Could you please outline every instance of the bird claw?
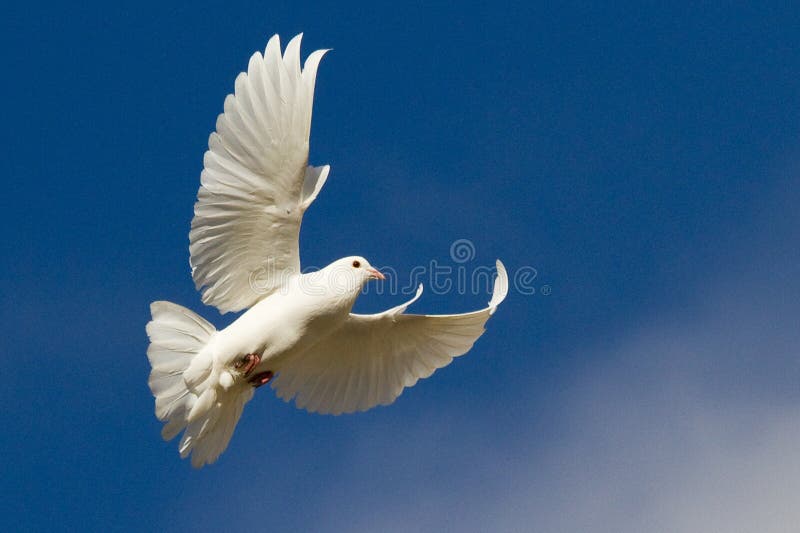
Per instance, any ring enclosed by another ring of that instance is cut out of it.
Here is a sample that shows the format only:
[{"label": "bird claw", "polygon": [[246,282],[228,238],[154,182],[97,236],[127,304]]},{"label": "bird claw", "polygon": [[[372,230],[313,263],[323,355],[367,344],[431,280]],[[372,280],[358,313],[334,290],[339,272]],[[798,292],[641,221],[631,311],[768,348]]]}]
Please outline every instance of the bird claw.
[{"label": "bird claw", "polygon": [[256,354],[248,354],[236,362],[234,366],[236,369],[241,371],[244,376],[248,376],[260,362],[261,358]]},{"label": "bird claw", "polygon": [[273,376],[273,372],[269,371],[265,371],[257,374],[252,377],[248,380],[251,385],[255,388],[261,387],[266,384],[271,380]]},{"label": "bird claw", "polygon": [[[237,361],[233,366],[245,377],[249,376],[261,361],[260,355],[254,354],[248,354]],[[248,381],[255,389],[268,383],[273,377],[273,371],[264,371],[256,374],[249,378]]]}]

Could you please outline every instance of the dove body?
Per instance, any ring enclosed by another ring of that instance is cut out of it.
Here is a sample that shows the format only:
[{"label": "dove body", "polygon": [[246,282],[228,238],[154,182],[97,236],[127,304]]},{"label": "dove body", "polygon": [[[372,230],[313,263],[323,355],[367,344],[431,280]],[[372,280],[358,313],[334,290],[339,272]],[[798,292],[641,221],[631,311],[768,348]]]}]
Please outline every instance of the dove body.
[{"label": "dove body", "polygon": [[[208,347],[209,356],[213,358],[215,367],[222,371],[235,369],[235,365],[240,358],[249,354],[258,354],[260,361],[249,373],[266,371],[277,372],[283,360],[299,355],[337,330],[346,320],[364,284],[371,279],[382,277],[363,257],[346,257],[319,271],[289,277],[283,286],[256,304],[230,325],[215,334]],[[234,382],[248,383],[244,377],[233,371]],[[357,263],[360,267],[352,267],[353,263]]]}]

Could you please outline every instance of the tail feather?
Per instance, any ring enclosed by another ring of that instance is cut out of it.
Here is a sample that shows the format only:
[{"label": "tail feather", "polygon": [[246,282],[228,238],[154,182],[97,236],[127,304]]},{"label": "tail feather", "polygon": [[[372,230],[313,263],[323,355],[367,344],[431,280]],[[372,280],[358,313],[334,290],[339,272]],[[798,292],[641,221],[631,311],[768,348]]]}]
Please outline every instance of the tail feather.
[{"label": "tail feather", "polygon": [[189,423],[179,444],[180,457],[185,458],[191,453],[192,466],[199,468],[205,464],[213,463],[227,447],[245,404],[253,397],[253,389],[249,388],[241,392],[237,391],[223,392],[218,400],[206,413],[203,417]]},{"label": "tail feather", "polygon": [[165,422],[161,435],[167,442],[184,432],[178,448],[182,458],[192,455],[191,464],[197,468],[215,461],[227,446],[245,405],[253,396],[252,388],[220,387],[219,373],[214,368],[214,357],[206,348],[217,330],[212,325],[194,312],[170,302],[158,301],[151,304],[152,319],[147,325],[146,329],[151,342],[147,352],[152,369],[148,383],[155,398],[155,413],[158,419]]}]

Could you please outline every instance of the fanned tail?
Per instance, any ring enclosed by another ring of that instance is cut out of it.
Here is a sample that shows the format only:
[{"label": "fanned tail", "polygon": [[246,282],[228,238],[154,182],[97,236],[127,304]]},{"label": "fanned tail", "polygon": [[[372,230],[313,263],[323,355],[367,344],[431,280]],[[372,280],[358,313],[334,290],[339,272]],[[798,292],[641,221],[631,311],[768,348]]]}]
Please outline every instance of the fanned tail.
[{"label": "fanned tail", "polygon": [[189,309],[166,301],[158,301],[151,304],[152,319],[147,325],[146,330],[151,342],[147,354],[152,368],[148,384],[155,398],[155,413],[158,419],[165,422],[161,435],[167,442],[185,431],[178,447],[182,458],[192,455],[191,464],[197,468],[214,462],[226,448],[245,405],[253,396],[252,388],[230,387],[230,374],[226,375],[228,390],[220,384],[220,374],[214,367],[214,358],[208,347],[216,331],[213,325]]}]

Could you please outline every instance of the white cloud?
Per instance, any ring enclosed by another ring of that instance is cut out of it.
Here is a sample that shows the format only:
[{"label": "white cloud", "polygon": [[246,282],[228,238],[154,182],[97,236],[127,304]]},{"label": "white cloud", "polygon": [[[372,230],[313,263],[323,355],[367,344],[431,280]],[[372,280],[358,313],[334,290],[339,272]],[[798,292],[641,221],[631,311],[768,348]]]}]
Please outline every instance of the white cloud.
[{"label": "white cloud", "polygon": [[[786,338],[775,339],[775,331],[792,332],[791,315],[770,316],[770,321],[739,320],[729,313],[716,313],[662,326],[650,327],[634,335],[609,357],[606,366],[587,375],[579,393],[572,398],[563,415],[571,432],[563,445],[544,458],[531,458],[526,474],[527,486],[513,495],[517,500],[513,508],[526,511],[507,514],[502,530],[637,532],[796,532],[800,524],[800,408],[791,396],[772,389],[765,374],[775,375],[773,367],[760,375],[756,363],[761,359],[767,367],[796,358],[797,354],[776,350],[786,345]],[[799,336],[795,330],[791,345],[798,346]],[[495,502],[502,509],[507,502]]]}]

